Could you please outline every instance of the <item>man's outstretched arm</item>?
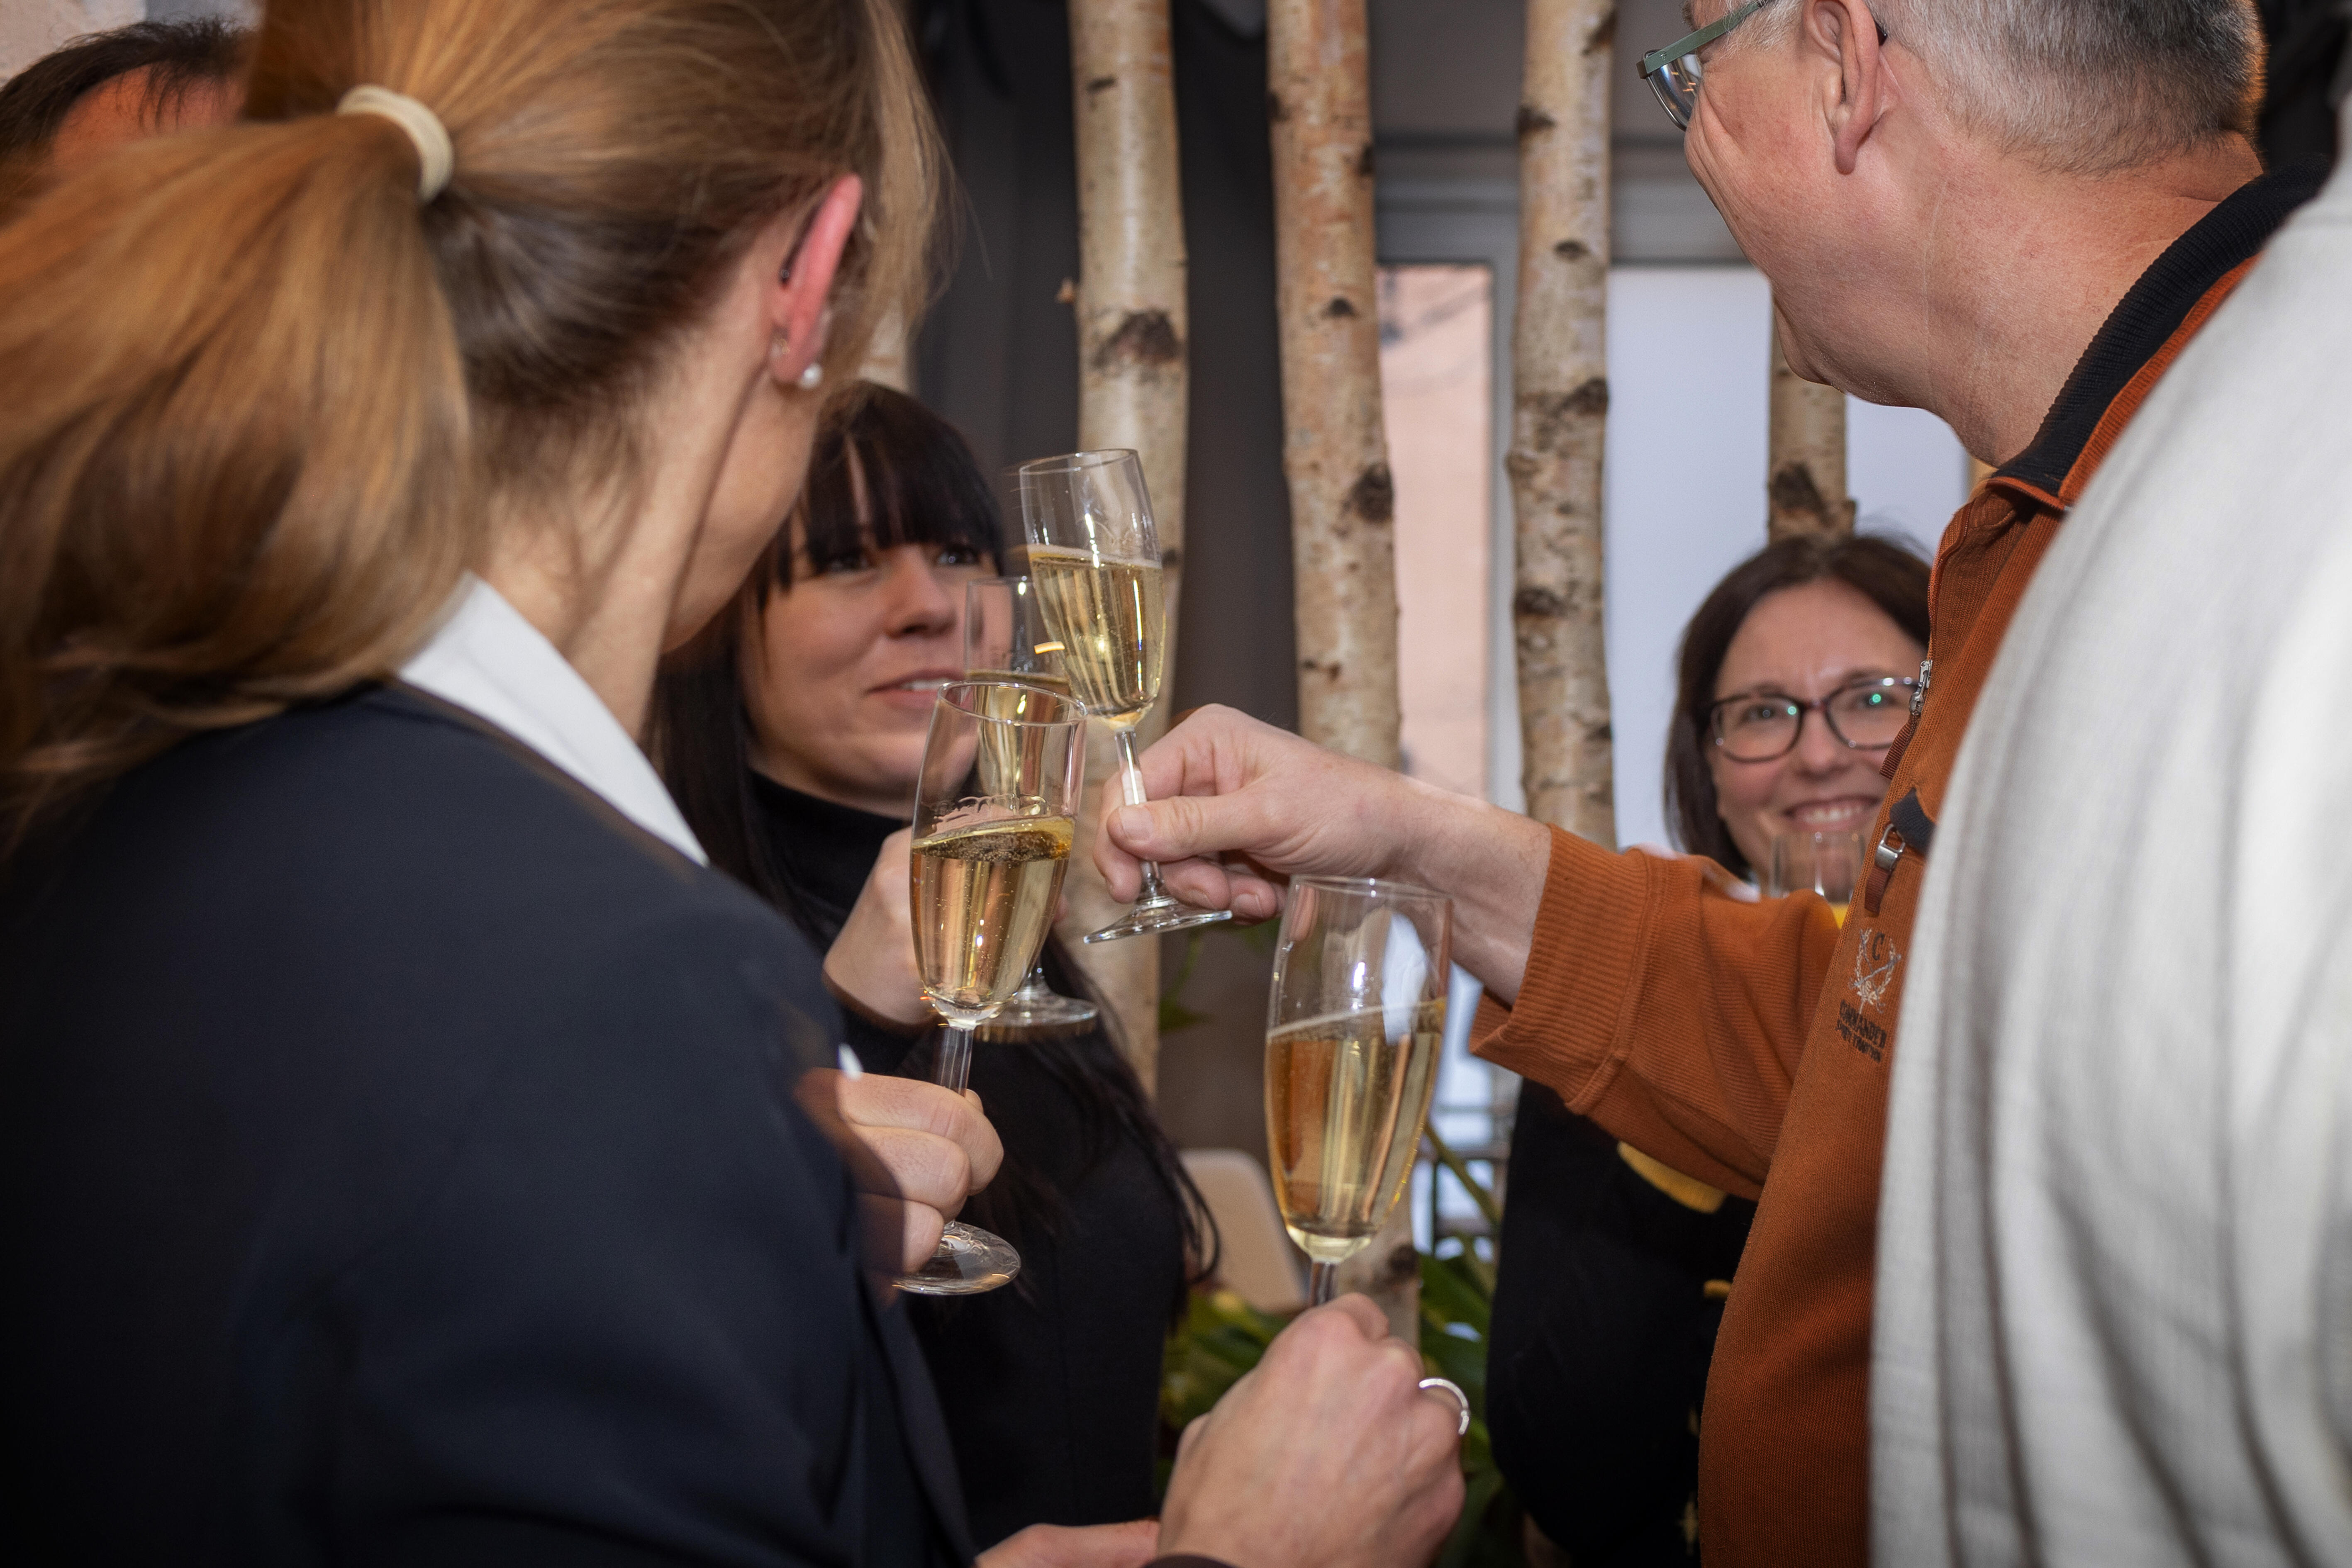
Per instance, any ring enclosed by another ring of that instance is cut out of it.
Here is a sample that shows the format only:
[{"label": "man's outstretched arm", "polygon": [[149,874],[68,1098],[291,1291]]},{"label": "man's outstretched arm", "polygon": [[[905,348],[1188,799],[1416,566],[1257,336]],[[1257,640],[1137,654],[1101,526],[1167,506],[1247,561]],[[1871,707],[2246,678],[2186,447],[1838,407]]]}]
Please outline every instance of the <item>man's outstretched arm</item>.
[{"label": "man's outstretched arm", "polygon": [[1280,883],[1291,875],[1377,876],[1414,883],[1451,895],[1455,904],[1454,957],[1505,1004],[1518,993],[1543,894],[1551,842],[1549,829],[1527,817],[1337,754],[1224,707],[1208,707],[1192,714],[1140,758],[1150,804],[1110,810],[1095,856],[1116,897],[1131,898],[1139,883],[1139,860],[1157,859],[1171,893],[1196,905],[1231,908],[1246,919],[1268,918],[1281,910]]},{"label": "man's outstretched arm", "polygon": [[1186,900],[1263,919],[1281,908],[1280,881],[1297,873],[1391,877],[1433,887],[1456,902],[1455,957],[1485,984],[1491,1002],[1473,1045],[1477,1053],[1549,1085],[1575,1111],[1673,1167],[1746,1196],[1758,1191],[1768,1167],[1839,929],[1827,905],[1811,895],[1757,903],[1727,896],[1723,871],[1698,858],[1615,854],[1520,816],[1337,755],[1228,710],[1207,708],[1184,721],[1141,759],[1150,804],[1111,810],[1096,855],[1115,894],[1132,893],[1139,858],[1160,858],[1171,888]]}]

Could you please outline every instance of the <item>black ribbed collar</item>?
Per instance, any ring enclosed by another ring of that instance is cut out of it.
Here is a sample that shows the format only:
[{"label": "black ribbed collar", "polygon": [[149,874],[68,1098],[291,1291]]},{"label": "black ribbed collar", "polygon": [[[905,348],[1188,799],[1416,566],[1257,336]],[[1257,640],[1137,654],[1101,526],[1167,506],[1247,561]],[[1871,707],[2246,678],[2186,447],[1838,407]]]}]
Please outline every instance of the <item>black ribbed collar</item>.
[{"label": "black ribbed collar", "polygon": [[2115,398],[2167,342],[2196,305],[2224,276],[2258,253],[2294,211],[2317,193],[2328,172],[2318,162],[2301,162],[2260,177],[2224,199],[2163,252],[2118,302],[2082,355],[2029,447],[1998,470],[1998,476],[2018,479],[2055,497]]},{"label": "black ribbed collar", "polygon": [[808,918],[820,928],[811,934],[828,946],[839,932],[866,882],[885,838],[908,823],[905,817],[886,817],[811,795],[779,783],[754,770],[751,776],[755,802],[764,820],[770,852],[790,883]]}]

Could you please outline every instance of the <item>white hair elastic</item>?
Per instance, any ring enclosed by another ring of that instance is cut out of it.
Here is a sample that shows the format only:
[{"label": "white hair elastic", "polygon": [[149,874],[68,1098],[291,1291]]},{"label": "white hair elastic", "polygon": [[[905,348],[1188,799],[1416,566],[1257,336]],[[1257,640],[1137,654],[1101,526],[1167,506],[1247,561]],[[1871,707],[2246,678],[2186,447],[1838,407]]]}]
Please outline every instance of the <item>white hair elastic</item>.
[{"label": "white hair elastic", "polygon": [[402,128],[415,144],[421,162],[418,192],[420,203],[430,203],[446,188],[454,172],[455,154],[452,140],[439,118],[427,105],[413,98],[379,86],[362,85],[347,91],[337,106],[338,114],[374,114],[388,119]]}]

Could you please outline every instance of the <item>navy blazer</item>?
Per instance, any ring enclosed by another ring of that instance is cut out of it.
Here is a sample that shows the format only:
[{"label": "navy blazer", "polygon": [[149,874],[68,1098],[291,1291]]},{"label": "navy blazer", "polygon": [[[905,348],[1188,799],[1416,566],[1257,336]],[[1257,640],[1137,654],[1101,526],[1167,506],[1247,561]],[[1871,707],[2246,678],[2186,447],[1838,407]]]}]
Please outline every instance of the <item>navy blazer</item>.
[{"label": "navy blazer", "polygon": [[340,701],[187,741],[115,784],[93,807],[0,866],[0,1535],[16,1561],[185,1563],[938,1563],[971,1558],[950,1454],[905,1316],[860,1278],[854,1195],[836,1151],[791,1096],[802,1071],[833,1060],[839,1027],[812,951],[782,919],[723,876],[691,863],[499,730],[411,688],[366,687]]}]

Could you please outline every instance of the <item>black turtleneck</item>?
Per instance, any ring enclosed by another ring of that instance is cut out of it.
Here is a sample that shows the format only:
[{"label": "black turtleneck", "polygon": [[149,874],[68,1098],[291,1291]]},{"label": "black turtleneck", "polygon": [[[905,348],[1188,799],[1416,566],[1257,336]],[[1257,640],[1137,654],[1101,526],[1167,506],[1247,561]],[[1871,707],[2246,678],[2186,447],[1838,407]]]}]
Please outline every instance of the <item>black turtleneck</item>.
[{"label": "black turtleneck", "polygon": [[[964,1301],[905,1298],[950,1427],[976,1542],[983,1549],[1033,1522],[1075,1525],[1121,1521],[1152,1513],[1161,1347],[1184,1266],[1178,1206],[1140,1138],[1100,1124],[1072,1084],[1073,1071],[1127,1072],[1115,1047],[1099,1030],[1074,1041],[976,1041],[970,1078],[1006,1149],[1007,1172],[967,1210],[966,1218],[1008,1236],[1024,1261],[1015,1286]],[[907,822],[822,800],[754,774],[754,794],[769,852],[801,908],[787,910],[824,946],[837,935],[870,873],[883,840]],[[869,1071],[921,1072],[930,1059],[916,1040],[853,1028],[852,1042]],[[1067,978],[1049,958],[1049,975],[1066,990]]]},{"label": "black turtleneck", "polygon": [[751,775],[755,800],[775,863],[803,905],[794,915],[814,928],[807,933],[823,948],[835,939],[866,880],[885,838],[909,822],[906,816],[885,816],[824,800],[782,784],[755,772]]}]

